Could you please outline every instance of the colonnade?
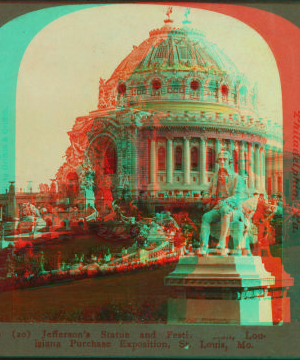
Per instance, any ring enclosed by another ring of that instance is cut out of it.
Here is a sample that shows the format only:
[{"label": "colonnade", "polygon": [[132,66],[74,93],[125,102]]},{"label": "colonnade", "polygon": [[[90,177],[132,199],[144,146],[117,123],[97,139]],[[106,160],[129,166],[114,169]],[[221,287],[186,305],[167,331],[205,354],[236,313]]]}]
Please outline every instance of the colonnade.
[{"label": "colonnade", "polygon": [[[250,190],[262,192],[273,193],[281,191],[282,185],[282,155],[281,149],[268,147],[259,143],[253,143],[244,141],[216,139],[209,139],[202,137],[198,138],[184,137],[180,139],[168,137],[165,144],[166,154],[166,163],[165,170],[158,172],[158,142],[153,137],[150,141],[150,157],[149,176],[150,184],[155,185],[158,181],[158,175],[164,173],[166,176],[166,185],[174,185],[175,175],[183,173],[183,180],[178,185],[191,185],[191,175],[197,175],[198,180],[197,184],[204,187],[207,185],[209,178],[214,171],[210,172],[207,168],[207,159],[208,147],[214,150],[216,158],[223,145],[230,152],[235,163],[236,170],[246,181]],[[183,158],[181,171],[175,170],[175,151],[177,142],[182,149]],[[197,170],[191,168],[191,148],[196,145],[198,152],[198,163]],[[273,180],[270,182],[270,175]]]}]

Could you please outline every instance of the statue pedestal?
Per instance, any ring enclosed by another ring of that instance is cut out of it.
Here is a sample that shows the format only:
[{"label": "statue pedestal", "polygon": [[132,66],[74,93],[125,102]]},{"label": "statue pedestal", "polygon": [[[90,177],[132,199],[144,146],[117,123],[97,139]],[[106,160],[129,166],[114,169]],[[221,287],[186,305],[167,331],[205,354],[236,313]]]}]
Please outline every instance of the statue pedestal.
[{"label": "statue pedestal", "polygon": [[169,289],[168,312],[168,323],[228,324],[241,325],[273,325],[271,298],[268,294],[268,288],[274,284],[275,278],[265,269],[260,256],[219,256],[184,256],[179,259],[176,269],[165,278],[165,284]]},{"label": "statue pedestal", "polygon": [[294,279],[284,270],[284,266],[282,265],[281,258],[277,257],[267,256],[262,256],[262,261],[267,271],[269,271],[275,278],[275,283],[270,287],[269,292],[272,297],[272,302],[273,322],[278,323],[287,322],[291,322],[290,311],[290,299],[288,296],[288,289],[294,285]]}]

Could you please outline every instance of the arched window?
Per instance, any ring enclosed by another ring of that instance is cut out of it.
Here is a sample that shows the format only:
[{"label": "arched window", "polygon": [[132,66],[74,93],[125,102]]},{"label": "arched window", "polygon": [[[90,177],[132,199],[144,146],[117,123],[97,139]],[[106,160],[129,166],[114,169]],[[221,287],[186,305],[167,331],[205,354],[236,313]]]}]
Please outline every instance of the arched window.
[{"label": "arched window", "polygon": [[176,146],[175,153],[175,170],[182,170],[182,149],[179,145],[177,148]]},{"label": "arched window", "polygon": [[226,85],[222,85],[221,90],[222,96],[222,100],[223,102],[227,102],[228,100],[228,93],[229,91],[227,86]]},{"label": "arched window", "polygon": [[166,168],[166,152],[164,147],[159,147],[158,152],[158,170],[165,170]]},{"label": "arched window", "polygon": [[199,91],[200,89],[200,85],[201,87],[200,81],[197,80],[195,79],[191,81],[190,86],[191,90],[194,92]]},{"label": "arched window", "polygon": [[195,147],[194,146],[191,150],[191,167],[192,171],[197,171],[199,168],[199,162],[198,149]]},{"label": "arched window", "polygon": [[152,87],[154,91],[157,91],[161,88],[162,84],[160,79],[153,79],[152,82]]},{"label": "arched window", "polygon": [[210,99],[215,100],[217,99],[218,95],[218,84],[216,80],[213,80],[209,82],[208,91]]},{"label": "arched window", "polygon": [[105,153],[104,166],[104,174],[107,175],[116,174],[117,166],[117,162],[116,151],[115,147],[113,143],[110,143]]},{"label": "arched window", "polygon": [[208,148],[207,155],[207,171],[211,171],[211,172],[215,170],[215,153],[214,149],[210,148]]},{"label": "arched window", "polygon": [[124,95],[126,92],[126,84],[124,83],[120,83],[118,86],[118,92],[120,95]]},{"label": "arched window", "polygon": [[242,105],[246,105],[247,103],[247,97],[248,91],[246,86],[244,84],[240,89],[240,102]]}]

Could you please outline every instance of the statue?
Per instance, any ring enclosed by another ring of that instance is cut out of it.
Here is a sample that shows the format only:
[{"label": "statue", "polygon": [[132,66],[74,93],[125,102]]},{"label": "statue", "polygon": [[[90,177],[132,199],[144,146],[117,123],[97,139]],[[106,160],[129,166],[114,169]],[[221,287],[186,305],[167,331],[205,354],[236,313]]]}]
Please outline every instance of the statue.
[{"label": "statue", "polygon": [[44,254],[42,250],[40,253],[39,261],[39,265],[40,271],[41,273],[45,272],[44,267]]},{"label": "statue", "polygon": [[83,190],[88,190],[93,191],[94,181],[95,173],[89,160],[90,159],[86,159],[81,165],[78,170],[79,170],[80,189]]},{"label": "statue", "polygon": [[253,217],[253,223],[257,228],[257,242],[254,251],[259,253],[263,250],[264,253],[269,252],[269,245],[275,243],[275,231],[271,223],[274,216],[280,208],[278,205],[278,198],[272,199],[265,199],[263,194],[260,194],[258,201],[257,208]]},{"label": "statue", "polygon": [[58,271],[59,271],[63,270],[61,268],[62,258],[61,251],[58,251],[57,254],[58,254],[57,259],[57,267]]},{"label": "statue", "polygon": [[77,254],[75,254],[74,259],[74,264],[78,264],[79,262],[79,258]]},{"label": "statue", "polygon": [[190,24],[191,22],[192,21],[188,20],[188,16],[190,13],[190,8],[186,8],[185,15],[184,13],[185,19],[185,20],[181,22],[185,25],[186,24]]},{"label": "statue", "polygon": [[42,219],[40,212],[35,206],[35,205],[28,203],[23,203],[20,209],[20,221],[19,226],[18,224],[19,229],[31,227],[33,231],[35,231],[45,227],[46,226],[46,222]]},{"label": "statue", "polygon": [[105,262],[109,262],[111,260],[111,256],[110,251],[108,248],[107,254],[104,255],[104,258]]},{"label": "statue", "polygon": [[[219,240],[218,249],[225,250],[227,234],[230,226],[230,222],[235,220],[242,214],[242,210],[241,206],[244,201],[249,198],[247,187],[243,178],[239,175],[233,172],[231,166],[232,160],[229,152],[222,149],[218,155],[217,160],[219,167],[218,171],[214,175],[210,184],[209,191],[211,195],[211,201],[212,209],[202,217],[202,221],[200,237],[200,242],[202,247],[199,252],[203,255],[206,255],[208,250],[208,244],[211,227],[211,223],[221,221],[221,230]],[[238,238],[242,238],[244,229],[244,224],[241,220],[237,231],[239,232]]]},{"label": "statue", "polygon": [[80,197],[84,202],[84,203],[85,209],[89,203],[94,206],[95,195],[94,193],[95,179],[95,172],[89,159],[88,158],[78,167],[77,171],[79,175]]},{"label": "statue", "polygon": [[95,207],[90,204],[88,204],[87,210],[87,214],[86,218],[85,218],[87,222],[95,221],[97,220],[98,212]]},{"label": "statue", "polygon": [[124,212],[118,203],[122,202],[121,201],[121,198],[119,198],[114,200],[113,200],[112,204],[112,208],[113,210],[116,214],[118,220],[121,221],[125,218],[125,214]]}]

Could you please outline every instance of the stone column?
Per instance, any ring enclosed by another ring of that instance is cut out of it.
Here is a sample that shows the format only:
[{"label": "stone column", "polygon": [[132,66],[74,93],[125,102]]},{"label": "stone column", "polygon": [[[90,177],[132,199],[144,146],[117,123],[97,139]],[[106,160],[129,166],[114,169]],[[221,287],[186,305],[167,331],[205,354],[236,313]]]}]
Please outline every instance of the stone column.
[{"label": "stone column", "polygon": [[239,144],[239,173],[245,180],[245,160],[244,147],[244,143],[242,140]]},{"label": "stone column", "polygon": [[221,149],[221,146],[220,139],[216,138],[215,141],[215,158],[217,159],[219,153]]},{"label": "stone column", "polygon": [[167,162],[166,167],[167,173],[166,175],[167,179],[167,183],[172,184],[173,182],[173,139],[171,138],[167,138]]},{"label": "stone column", "polygon": [[252,143],[249,142],[248,145],[248,167],[249,185],[249,189],[253,189],[254,187],[254,173],[253,169],[252,152]]},{"label": "stone column", "polygon": [[265,189],[265,150],[263,146],[260,149],[260,165],[261,183],[261,189],[264,193]]},{"label": "stone column", "polygon": [[152,184],[156,183],[156,146],[156,141],[155,139],[151,139],[150,142],[150,183]]},{"label": "stone column", "polygon": [[207,157],[206,150],[206,139],[202,138],[200,138],[200,183],[201,185],[205,185],[207,183],[206,170],[206,155]]},{"label": "stone column", "polygon": [[240,143],[236,142],[235,141],[233,150],[236,150],[237,160],[236,158],[237,162],[237,172],[239,175],[240,169],[240,159],[239,148],[239,144]]},{"label": "stone column", "polygon": [[260,153],[259,144],[256,144],[255,147],[255,188],[256,190],[260,190],[261,185],[260,178]]},{"label": "stone column", "polygon": [[235,144],[234,140],[230,139],[230,150],[232,158],[233,158],[233,152],[235,145]]},{"label": "stone column", "polygon": [[185,137],[184,140],[184,184],[190,184],[190,137]]},{"label": "stone column", "polygon": [[215,159],[214,172],[218,172],[219,168],[218,162],[217,161],[219,153],[221,149],[221,144],[219,139],[217,137],[215,140]]},{"label": "stone column", "polygon": [[245,166],[245,172],[247,176],[248,174],[248,182],[249,180],[249,163],[248,148],[248,142],[244,142],[244,150]]},{"label": "stone column", "polygon": [[276,147],[273,147],[272,151],[273,155],[272,160],[272,170],[273,188],[273,193],[277,193],[278,191],[278,164],[277,155],[277,151]]},{"label": "stone column", "polygon": [[234,140],[230,139],[229,142],[229,151],[231,155],[232,160],[232,164],[231,164],[233,172],[234,170],[234,161],[233,152],[235,144],[234,145]]}]

